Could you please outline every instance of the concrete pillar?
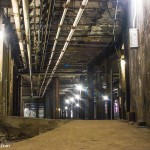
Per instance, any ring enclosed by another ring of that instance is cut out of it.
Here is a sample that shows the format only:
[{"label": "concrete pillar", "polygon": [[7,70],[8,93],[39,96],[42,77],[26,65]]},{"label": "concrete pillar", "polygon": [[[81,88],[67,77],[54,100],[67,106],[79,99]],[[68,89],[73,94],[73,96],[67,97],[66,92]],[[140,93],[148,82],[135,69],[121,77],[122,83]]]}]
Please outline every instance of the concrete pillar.
[{"label": "concrete pillar", "polygon": [[49,89],[48,89],[45,95],[44,104],[44,118],[51,118],[51,108],[50,97],[50,93]]},{"label": "concrete pillar", "polygon": [[95,119],[94,118],[94,83],[93,78],[94,66],[93,65],[89,65],[88,68],[88,101],[89,113],[88,117],[89,116],[88,118],[91,120]]},{"label": "concrete pillar", "polygon": [[59,91],[59,78],[55,78],[55,118],[58,119],[60,118],[60,104]]},{"label": "concrete pillar", "polygon": [[60,105],[59,90],[59,78],[53,78],[53,79],[50,86],[49,87],[49,88],[46,93],[45,98],[45,117],[48,118],[55,119],[59,119],[60,117]]},{"label": "concrete pillar", "polygon": [[84,91],[81,91],[81,92],[80,96],[81,94],[80,107],[79,118],[81,119],[85,119],[85,108],[86,110],[85,105],[86,101],[85,103],[86,96]]},{"label": "concrete pillar", "polygon": [[25,103],[23,103],[22,94],[23,83],[22,79],[23,81],[22,76],[20,76],[20,116],[23,117],[24,115],[24,108],[23,104]]},{"label": "concrete pillar", "polygon": [[[85,91],[82,90],[78,92],[81,92],[79,93],[80,97],[79,104],[80,105],[79,110],[79,118],[81,119],[85,119],[85,102],[86,96],[85,95]],[[80,76],[80,81],[81,85],[85,86],[84,85],[84,76]]]},{"label": "concrete pillar", "polygon": [[100,114],[99,116],[100,112],[100,108],[99,97],[99,92],[97,88],[96,93],[96,119],[100,119]]},{"label": "concrete pillar", "polygon": [[104,78],[105,74],[104,73],[100,73],[99,71],[99,85],[100,83],[99,87],[100,85],[99,94],[99,119],[105,119],[105,101],[103,101],[102,96],[103,95],[105,94],[103,89],[102,88],[102,83],[104,82]]},{"label": "concrete pillar", "polygon": [[0,7],[0,31],[1,29],[0,33],[1,31],[0,40],[0,115],[5,115],[5,104],[3,94],[3,35],[4,25],[2,23],[2,10]]},{"label": "concrete pillar", "polygon": [[55,119],[55,83],[53,79],[51,86],[50,87],[50,100],[49,98],[50,102],[50,107],[51,117],[49,118],[54,119]]},{"label": "concrete pillar", "polygon": [[100,115],[101,111],[100,106],[100,90],[99,92],[100,88],[100,71],[99,67],[97,67],[96,72],[96,81],[95,85],[96,83],[95,88],[95,97],[96,95],[95,100],[96,100],[95,103],[96,111],[95,109],[96,113],[95,111],[96,115],[95,113],[96,116],[95,119],[100,119]]},{"label": "concrete pillar", "polygon": [[36,99],[36,118],[39,118],[39,99]]},{"label": "concrete pillar", "polygon": [[8,50],[9,54],[9,58],[8,73],[9,73],[8,78],[8,86],[9,90],[8,99],[8,110],[7,108],[8,112],[7,110],[7,115],[12,116],[13,114],[13,71],[14,61],[12,60],[11,53],[11,47],[9,44],[9,49]]},{"label": "concrete pillar", "polygon": [[113,92],[113,71],[111,67],[110,76],[110,92],[111,106],[111,119],[114,119],[114,105]]},{"label": "concrete pillar", "polygon": [[84,95],[85,103],[85,119],[88,119],[89,113],[89,102],[88,95],[88,91],[89,90],[85,91]]}]

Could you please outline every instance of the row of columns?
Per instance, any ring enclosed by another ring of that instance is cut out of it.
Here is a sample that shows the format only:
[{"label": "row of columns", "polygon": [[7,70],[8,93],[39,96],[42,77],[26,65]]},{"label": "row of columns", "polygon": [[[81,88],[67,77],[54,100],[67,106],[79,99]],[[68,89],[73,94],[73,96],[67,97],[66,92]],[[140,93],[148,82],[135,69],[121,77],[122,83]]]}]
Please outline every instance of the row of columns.
[{"label": "row of columns", "polygon": [[[119,75],[119,70],[118,72],[114,72],[113,67],[114,64],[110,64],[113,62],[106,58],[103,64],[103,70],[100,71],[100,67],[97,67],[97,68],[93,65],[89,65],[88,70],[88,87],[87,91],[81,91],[80,95],[82,100],[78,102],[80,102],[80,106],[77,110],[77,108],[73,108],[73,110],[74,118],[83,119],[91,119],[89,120],[98,119],[114,119],[115,117],[121,117],[119,118],[124,119],[126,118],[125,113],[126,115],[125,108],[125,101],[126,97],[124,92],[120,92],[123,94],[118,94],[118,96],[114,96],[113,92],[114,86],[116,89],[120,89],[121,82],[125,82],[121,80],[123,75]],[[59,118],[65,118],[66,114],[64,108],[63,109],[64,106],[60,100],[59,95],[59,78],[54,78],[52,83],[45,97],[45,117],[48,118],[58,119]],[[115,103],[115,99],[118,103],[119,107],[117,108],[116,108],[120,114],[116,114],[119,116],[116,116],[115,111],[114,113]],[[104,94],[108,96],[108,101],[104,101],[103,98]],[[112,82],[116,80],[119,82],[117,86]],[[68,111],[68,118],[71,118],[71,112]],[[84,84],[82,80],[81,78],[81,83]],[[118,66],[118,64],[117,60],[116,62]]]}]

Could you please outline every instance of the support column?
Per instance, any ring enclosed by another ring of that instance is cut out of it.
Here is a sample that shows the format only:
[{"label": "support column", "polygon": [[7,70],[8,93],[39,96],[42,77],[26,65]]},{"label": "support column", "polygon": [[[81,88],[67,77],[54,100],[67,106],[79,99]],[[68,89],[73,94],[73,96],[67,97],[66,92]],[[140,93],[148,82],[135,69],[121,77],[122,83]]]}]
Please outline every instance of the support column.
[{"label": "support column", "polygon": [[13,71],[14,61],[12,60],[11,53],[11,47],[9,44],[9,50],[8,48],[9,54],[9,62],[8,69],[9,67],[8,72],[9,72],[8,81],[8,87],[9,91],[8,98],[8,110],[7,115],[12,116],[13,114]]},{"label": "support column", "polygon": [[[99,103],[100,107],[99,110],[100,108],[99,119],[105,119],[105,101],[103,101],[102,97],[105,93],[103,92],[105,92],[103,88],[102,87],[105,80],[104,78],[105,76],[105,72],[103,69],[103,72],[99,72]],[[102,65],[101,68],[102,70]]]},{"label": "support column", "polygon": [[111,120],[114,119],[114,105],[113,92],[113,71],[111,67],[110,76],[110,92],[111,106]]},{"label": "support column", "polygon": [[22,92],[23,84],[22,80],[22,76],[20,76],[20,116],[23,117],[24,115],[23,105]]},{"label": "support column", "polygon": [[[80,91],[80,95],[79,106],[80,104],[79,113],[79,118],[81,119],[85,119],[85,92],[81,90]],[[84,85],[84,76],[80,76],[80,81],[81,85],[85,86]]]},{"label": "support column", "polygon": [[45,117],[48,118],[55,119],[59,119],[60,117],[60,105],[59,90],[59,78],[53,78],[53,80],[46,93],[45,98]]},{"label": "support column", "polygon": [[89,103],[88,99],[89,101],[88,96],[88,91],[85,91],[85,96],[84,94],[85,102],[85,119],[88,119],[89,117]]},{"label": "support column", "polygon": [[4,115],[5,113],[4,107],[5,109],[5,107],[3,99],[3,33],[4,25],[2,23],[2,8],[0,8],[0,33],[1,31],[0,40],[0,115]]},{"label": "support column", "polygon": [[50,102],[50,107],[51,115],[51,119],[55,119],[55,107],[56,109],[55,104],[55,82],[53,79],[52,84],[50,88],[50,100],[49,98]]},{"label": "support column", "polygon": [[36,99],[36,118],[39,118],[39,99]]},{"label": "support column", "polygon": [[95,96],[96,94],[96,99],[95,97],[96,101],[96,119],[100,119],[101,110],[100,105],[100,90],[99,92],[100,88],[100,71],[99,67],[97,67],[96,72],[96,88],[95,92],[96,90]]},{"label": "support column", "polygon": [[89,111],[89,115],[88,115],[90,120],[93,120],[94,118],[94,83],[93,78],[94,66],[93,65],[89,65],[88,68],[88,103]]},{"label": "support column", "polygon": [[51,106],[50,99],[51,101],[50,97],[50,93],[49,89],[51,88],[49,88],[46,93],[45,96],[44,109],[44,118],[48,118],[51,119]]},{"label": "support column", "polygon": [[55,78],[55,119],[59,119],[60,117],[60,104],[59,91],[59,78]]}]

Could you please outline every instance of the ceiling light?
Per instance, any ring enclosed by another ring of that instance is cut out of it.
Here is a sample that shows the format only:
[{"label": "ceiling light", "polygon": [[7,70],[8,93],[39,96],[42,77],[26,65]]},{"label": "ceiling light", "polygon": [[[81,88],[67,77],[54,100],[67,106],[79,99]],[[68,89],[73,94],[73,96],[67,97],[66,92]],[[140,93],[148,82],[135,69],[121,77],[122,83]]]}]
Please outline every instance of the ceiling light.
[{"label": "ceiling light", "polygon": [[79,103],[76,103],[76,107],[79,107]]},{"label": "ceiling light", "polygon": [[80,96],[79,95],[75,95],[76,100],[77,99],[80,99]]},{"label": "ceiling light", "polygon": [[69,99],[71,100],[69,101],[74,102],[74,98],[73,97]]},{"label": "ceiling light", "polygon": [[105,94],[102,98],[104,99],[102,100],[109,100],[109,97],[106,95]]},{"label": "ceiling light", "polygon": [[70,104],[70,102],[68,99],[66,100],[65,101],[66,104]]},{"label": "ceiling light", "polygon": [[84,87],[80,84],[78,84],[77,86],[76,84],[76,89],[81,91],[83,88]]},{"label": "ceiling light", "polygon": [[65,106],[65,110],[68,110],[68,108],[69,107]]}]

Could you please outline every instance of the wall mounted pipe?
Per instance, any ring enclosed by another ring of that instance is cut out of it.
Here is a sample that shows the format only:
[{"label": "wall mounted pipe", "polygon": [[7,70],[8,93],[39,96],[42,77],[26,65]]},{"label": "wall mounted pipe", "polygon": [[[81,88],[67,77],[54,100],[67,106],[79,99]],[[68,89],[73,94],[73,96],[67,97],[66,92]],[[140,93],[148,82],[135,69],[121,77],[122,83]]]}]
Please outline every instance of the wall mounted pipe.
[{"label": "wall mounted pipe", "polygon": [[31,88],[31,96],[33,96],[33,90],[32,75],[32,67],[31,52],[31,47],[30,32],[30,25],[29,18],[30,20],[29,15],[29,0],[22,0],[23,10],[24,19],[25,27],[26,40],[27,46],[28,59],[29,65],[30,80]]},{"label": "wall mounted pipe", "polygon": [[60,33],[62,25],[63,25],[64,20],[67,13],[68,7],[70,3],[71,0],[67,0],[65,5],[63,13],[58,27],[55,39],[52,50],[51,55],[49,59],[49,60],[46,71],[44,77],[42,84],[40,88],[39,95],[41,94],[41,91],[45,82],[49,68],[51,63],[52,59],[53,58],[57,43]]},{"label": "wall mounted pipe", "polygon": [[12,6],[14,17],[15,24],[16,28],[17,36],[19,41],[19,45],[22,58],[24,67],[25,69],[27,67],[27,63],[25,55],[25,51],[23,42],[23,38],[21,29],[20,18],[19,7],[18,0],[11,0],[12,4]]},{"label": "wall mounted pipe", "polygon": [[42,98],[44,96],[48,86],[53,76],[54,75],[57,68],[66,50],[73,35],[76,27],[77,27],[78,24],[84,11],[86,4],[87,6],[88,0],[83,0],[80,8],[74,22],[71,30],[64,45],[63,49],[62,49],[59,57],[56,63],[54,68],[53,69],[49,79],[46,84],[46,85],[42,94]]}]

